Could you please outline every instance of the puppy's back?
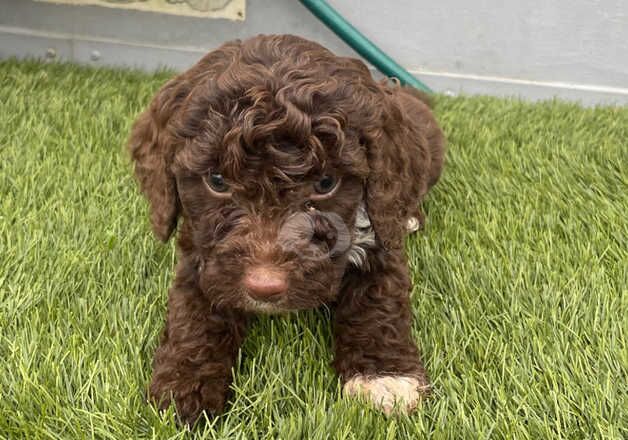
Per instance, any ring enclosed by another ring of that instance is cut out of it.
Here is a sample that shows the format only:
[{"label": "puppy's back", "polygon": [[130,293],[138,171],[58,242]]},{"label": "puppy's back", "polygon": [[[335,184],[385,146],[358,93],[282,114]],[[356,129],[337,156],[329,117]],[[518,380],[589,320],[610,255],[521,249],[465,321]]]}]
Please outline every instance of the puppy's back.
[{"label": "puppy's back", "polygon": [[431,98],[426,94],[412,87],[403,86],[398,89],[398,97],[403,110],[409,117],[419,122],[422,131],[428,142],[429,162],[427,167],[428,171],[428,177],[427,181],[428,189],[434,185],[438,180],[443,170],[445,151],[445,137],[430,108],[431,102]]}]

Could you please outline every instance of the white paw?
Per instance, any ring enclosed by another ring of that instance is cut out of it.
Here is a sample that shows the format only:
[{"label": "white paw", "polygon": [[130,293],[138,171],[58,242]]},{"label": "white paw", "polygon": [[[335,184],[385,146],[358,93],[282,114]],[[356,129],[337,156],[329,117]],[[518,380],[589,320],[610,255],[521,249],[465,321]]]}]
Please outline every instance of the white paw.
[{"label": "white paw", "polygon": [[416,217],[411,217],[407,219],[406,226],[407,231],[410,233],[418,231],[420,228],[420,223],[418,218]]},{"label": "white paw", "polygon": [[354,396],[360,395],[365,397],[386,414],[389,415],[395,410],[402,413],[409,413],[414,409],[421,398],[429,392],[430,387],[416,378],[409,376],[381,376],[377,377],[361,376],[355,376],[346,382],[343,388],[345,395]]}]

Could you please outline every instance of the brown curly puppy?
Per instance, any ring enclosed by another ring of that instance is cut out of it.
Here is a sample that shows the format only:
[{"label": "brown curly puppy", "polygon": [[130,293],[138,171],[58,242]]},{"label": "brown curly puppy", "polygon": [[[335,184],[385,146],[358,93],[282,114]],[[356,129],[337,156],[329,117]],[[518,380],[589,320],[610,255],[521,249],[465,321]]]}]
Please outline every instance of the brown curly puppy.
[{"label": "brown curly puppy", "polygon": [[444,148],[443,134],[418,92],[393,84],[376,82],[360,60],[335,56],[320,45],[294,36],[274,35],[230,42],[205,56],[195,66],[165,84],[133,127],[129,145],[142,192],[150,201],[152,226],[156,235],[165,242],[175,230],[179,216],[178,261],[174,283],[169,293],[167,321],[161,344],[155,355],[150,395],[163,409],[173,400],[180,418],[193,423],[204,410],[213,415],[223,409],[231,380],[231,369],[245,334],[248,316],[254,312],[281,312],[330,305],[335,309],[335,366],[347,394],[364,394],[387,413],[395,406],[410,411],[430,386],[411,335],[410,280],[404,252],[404,235],[423,221],[418,204],[442,171]]}]

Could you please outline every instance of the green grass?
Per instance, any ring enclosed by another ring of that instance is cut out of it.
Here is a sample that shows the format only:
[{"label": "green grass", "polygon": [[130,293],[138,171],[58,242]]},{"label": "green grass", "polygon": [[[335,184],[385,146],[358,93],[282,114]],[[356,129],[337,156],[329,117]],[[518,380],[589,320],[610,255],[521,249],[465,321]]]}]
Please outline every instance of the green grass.
[{"label": "green grass", "polygon": [[256,320],[238,360],[230,411],[193,433],[176,426],[171,412],[162,417],[144,402],[152,355],[161,330],[174,259],[173,244],[161,245],[150,235],[145,201],[139,196],[123,146],[131,121],[169,75],[83,68],[69,65],[3,61],[0,68],[0,438],[202,438],[279,439],[512,438],[626,438],[628,434],[628,351],[626,341],[628,322],[628,108],[590,108],[554,101],[534,104],[483,97],[438,98],[436,112],[449,138],[448,166],[441,181],[428,200],[428,229],[408,241],[409,258],[414,278],[414,332],[435,385],[435,396],[410,417],[386,418],[365,405],[343,399],[331,363],[329,312],[323,310]]}]

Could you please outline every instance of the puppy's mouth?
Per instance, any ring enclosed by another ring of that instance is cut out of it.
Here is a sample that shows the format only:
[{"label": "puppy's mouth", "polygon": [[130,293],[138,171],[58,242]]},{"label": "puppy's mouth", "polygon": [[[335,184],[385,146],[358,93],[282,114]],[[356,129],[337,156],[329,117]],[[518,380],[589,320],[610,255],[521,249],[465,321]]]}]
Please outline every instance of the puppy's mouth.
[{"label": "puppy's mouth", "polygon": [[243,287],[241,294],[242,302],[242,307],[248,311],[265,313],[269,314],[289,312],[312,307],[308,304],[300,304],[299,296],[291,284],[289,274],[286,270],[274,265],[263,264],[247,268],[241,282]]},{"label": "puppy's mouth", "polygon": [[247,312],[267,314],[283,314],[297,311],[299,309],[292,307],[288,307],[286,304],[285,298],[279,298],[275,301],[270,302],[268,301],[259,301],[244,291],[242,295],[243,300],[241,306]]},{"label": "puppy's mouth", "polygon": [[241,299],[238,303],[237,307],[246,312],[253,313],[257,313],[269,315],[274,315],[294,313],[301,311],[315,309],[325,304],[325,301],[314,301],[310,302],[293,298],[290,294],[286,295],[285,297],[281,297],[274,301],[262,301],[258,300],[244,292],[242,292]]}]

